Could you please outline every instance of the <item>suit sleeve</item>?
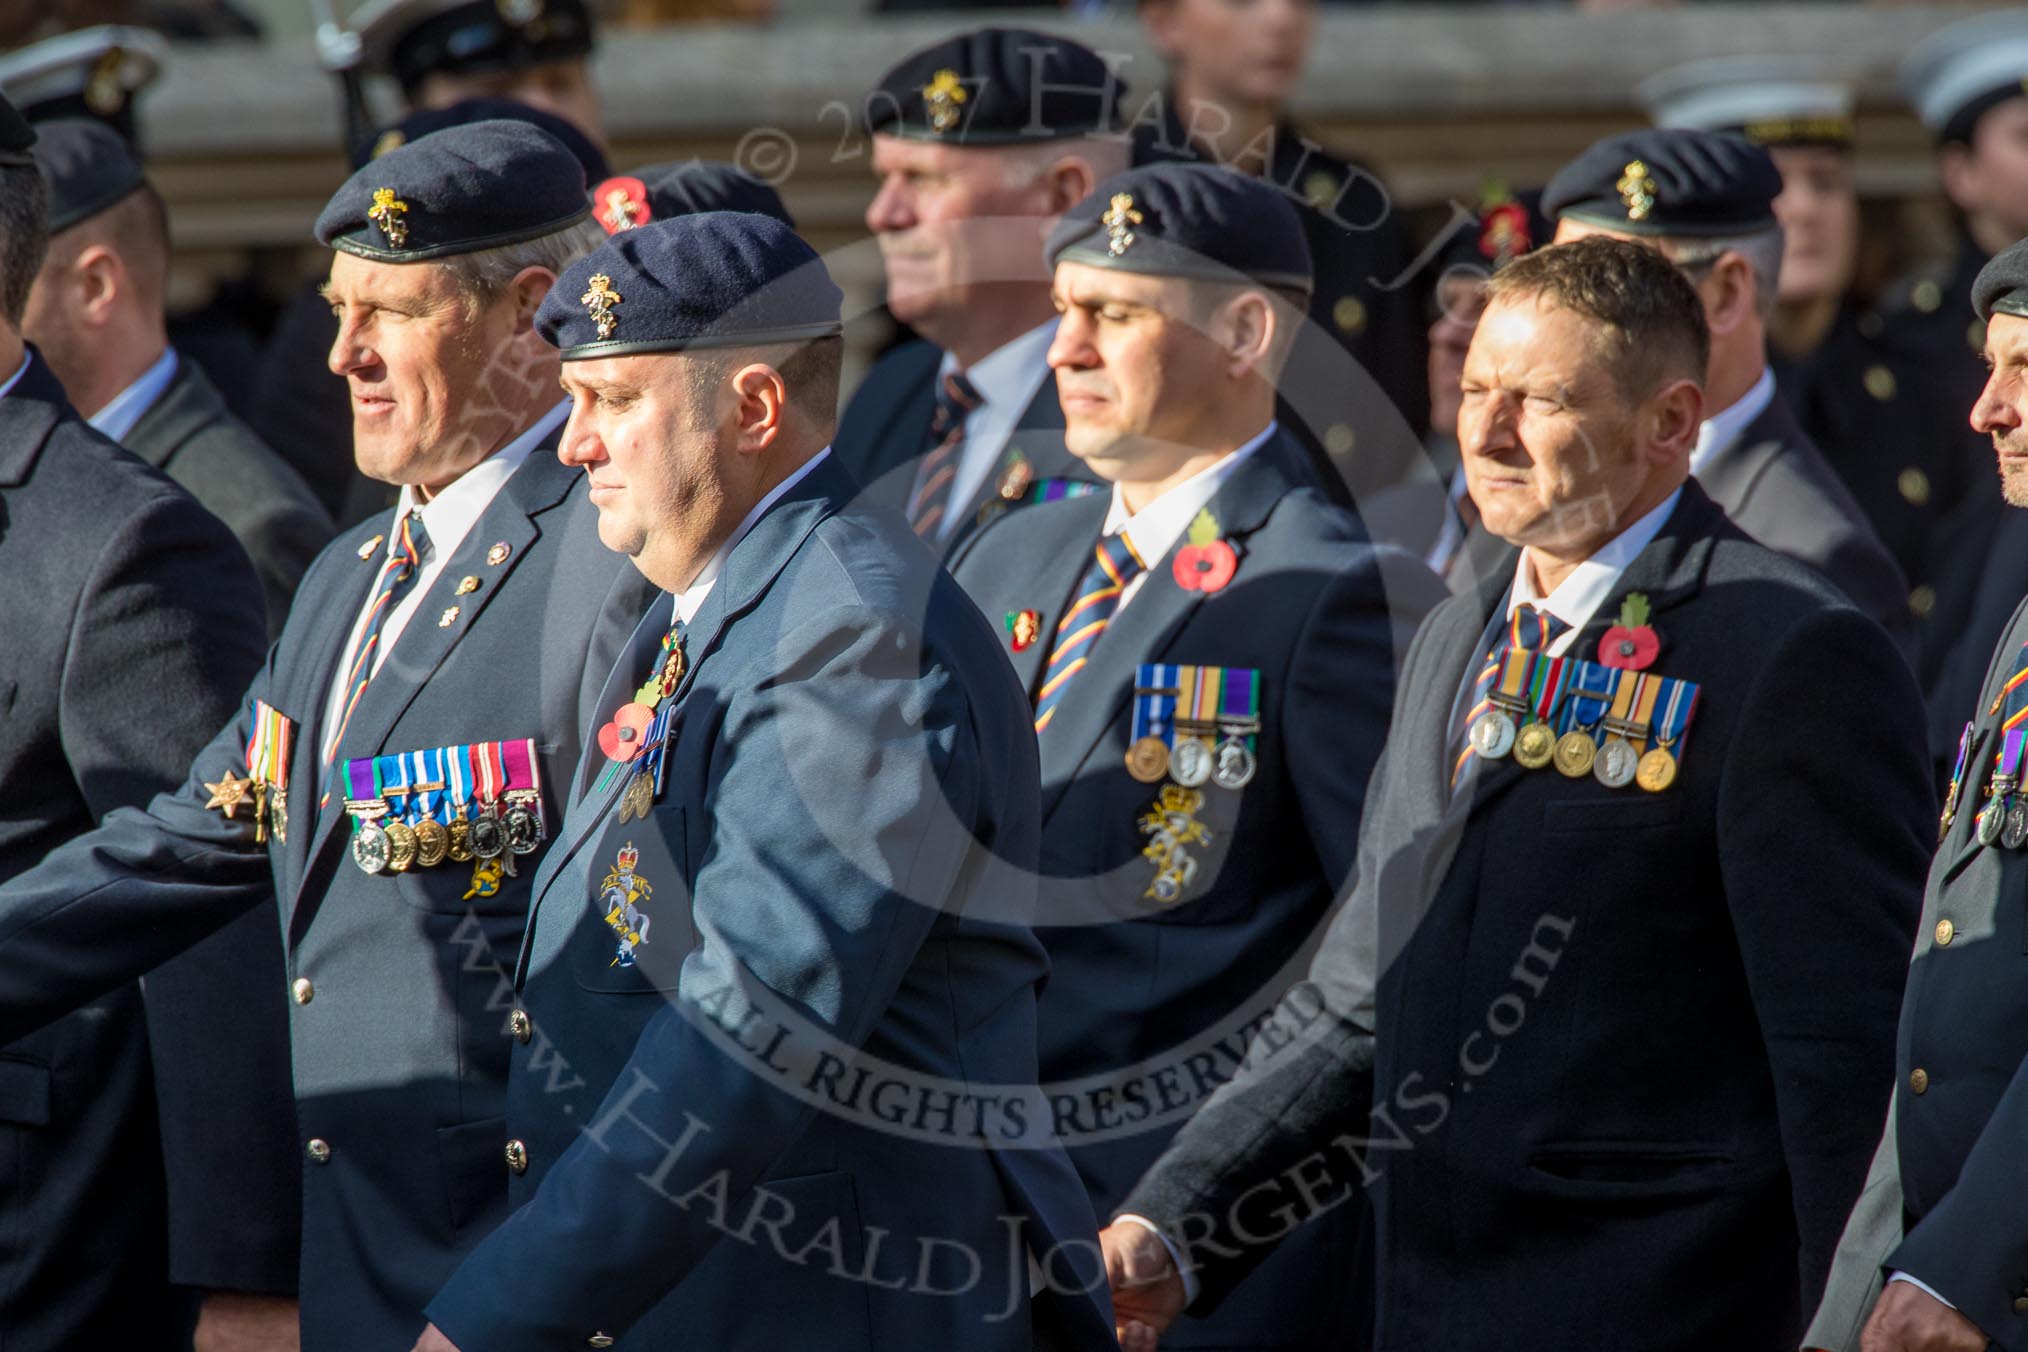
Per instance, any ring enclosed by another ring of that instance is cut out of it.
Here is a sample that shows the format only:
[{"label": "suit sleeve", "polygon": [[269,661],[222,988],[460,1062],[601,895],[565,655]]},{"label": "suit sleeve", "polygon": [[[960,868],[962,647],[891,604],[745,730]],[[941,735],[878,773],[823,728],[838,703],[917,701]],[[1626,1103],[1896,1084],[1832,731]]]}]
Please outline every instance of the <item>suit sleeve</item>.
[{"label": "suit sleeve", "polygon": [[1814,613],[1787,634],[1745,699],[1723,771],[1717,813],[1718,854],[1728,904],[1773,1076],[1778,1124],[1789,1173],[1800,1244],[1799,1287],[1803,1309],[1813,1309],[1822,1294],[1840,1232],[1858,1196],[1880,1135],[1892,1079],[1899,1008],[1927,870],[1933,805],[1914,679],[1875,624],[1843,607]]},{"label": "suit sleeve", "polygon": [[[691,910],[699,937],[664,1005],[648,1023],[594,1121],[627,1120],[595,1141],[582,1135],[560,1158],[533,1196],[471,1254],[426,1310],[456,1345],[488,1352],[528,1352],[580,1344],[591,1328],[619,1335],[690,1273],[722,1236],[700,1213],[671,1204],[670,1197],[706,1185],[735,1213],[750,1203],[757,1182],[804,1133],[817,1109],[769,1084],[750,1061],[722,1050],[725,1033],[754,1019],[784,1018],[847,1052],[865,1045],[939,914],[931,899],[951,896],[975,846],[966,824],[985,793],[965,699],[948,671],[880,616],[848,608],[780,639],[781,674],[760,689],[732,693],[716,742],[723,756],[700,806],[711,822],[709,850],[692,874]],[[665,835],[683,821],[665,805],[652,820]],[[665,1142],[686,1142],[672,1169]]]},{"label": "suit sleeve", "polygon": [[1886,1127],[1864,1187],[1841,1236],[1823,1299],[1803,1339],[1803,1347],[1831,1352],[1859,1352],[1861,1330],[1882,1288],[1884,1262],[1903,1237],[1904,1198],[1899,1175],[1895,1104],[1891,1098],[1887,1114]]}]

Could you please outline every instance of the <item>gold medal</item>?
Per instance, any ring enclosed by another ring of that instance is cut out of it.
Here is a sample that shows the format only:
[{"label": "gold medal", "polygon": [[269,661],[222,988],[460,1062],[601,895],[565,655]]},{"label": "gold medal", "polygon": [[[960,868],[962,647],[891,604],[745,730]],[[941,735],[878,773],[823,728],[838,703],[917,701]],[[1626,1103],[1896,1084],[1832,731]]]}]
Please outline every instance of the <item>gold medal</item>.
[{"label": "gold medal", "polygon": [[413,828],[416,841],[416,862],[419,867],[432,868],[442,863],[448,855],[449,833],[445,827],[432,818],[426,817]]},{"label": "gold medal", "polygon": [[654,800],[654,785],[652,773],[642,772],[632,777],[622,795],[621,810],[621,821],[625,822],[637,819],[645,819],[651,812]]},{"label": "gold medal", "polygon": [[1553,755],[1553,761],[1558,771],[1569,778],[1581,778],[1589,774],[1596,758],[1597,748],[1589,734],[1581,730],[1574,729],[1562,736],[1557,743]]},{"label": "gold medal", "polygon": [[1675,780],[1678,769],[1676,760],[1670,752],[1659,746],[1648,751],[1640,760],[1637,772],[1636,781],[1641,789],[1651,792],[1660,792],[1671,786]]},{"label": "gold medal", "polygon": [[251,780],[239,778],[228,768],[219,782],[203,782],[211,797],[204,807],[219,809],[227,819],[235,819],[236,810],[248,800],[253,784]]},{"label": "gold medal", "polygon": [[1125,763],[1129,773],[1137,782],[1152,783],[1160,781],[1167,774],[1170,757],[1168,745],[1158,736],[1145,736],[1133,742],[1126,754]]},{"label": "gold medal", "polygon": [[288,818],[287,797],[285,786],[276,784],[271,787],[269,802],[269,813],[272,831],[277,842],[287,845]]},{"label": "gold medal", "polygon": [[476,857],[472,842],[472,829],[462,804],[448,828],[448,841],[445,853],[450,860],[462,863],[470,862]]},{"label": "gold medal", "polygon": [[384,828],[386,840],[386,860],[388,869],[395,872],[405,872],[416,862],[418,845],[415,832],[406,824],[396,821],[387,823]]},{"label": "gold medal", "polygon": [[1556,736],[1547,723],[1536,721],[1526,725],[1518,732],[1513,752],[1514,761],[1531,771],[1549,765],[1554,758],[1557,744]]},{"label": "gold medal", "polygon": [[268,837],[268,789],[265,782],[257,780],[253,783],[253,806],[256,829],[256,843],[265,843]]},{"label": "gold medal", "polygon": [[1027,459],[1017,453],[1007,466],[998,484],[998,493],[1001,499],[1010,502],[1019,501],[1033,484],[1034,475],[1032,467]]}]

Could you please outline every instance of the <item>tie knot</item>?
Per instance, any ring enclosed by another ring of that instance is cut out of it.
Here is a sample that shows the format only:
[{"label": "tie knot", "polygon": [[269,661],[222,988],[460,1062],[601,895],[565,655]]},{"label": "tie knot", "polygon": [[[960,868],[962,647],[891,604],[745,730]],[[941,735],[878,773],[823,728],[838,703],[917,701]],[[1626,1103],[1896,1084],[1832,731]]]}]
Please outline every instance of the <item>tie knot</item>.
[{"label": "tie knot", "polygon": [[953,370],[943,376],[937,389],[935,415],[940,431],[947,430],[951,424],[978,408],[984,402],[977,389],[961,370]]},{"label": "tie knot", "polygon": [[1123,585],[1143,570],[1144,565],[1123,531],[1102,537],[1095,549],[1099,566],[1112,575],[1115,585]]},{"label": "tie knot", "polygon": [[1550,612],[1530,603],[1522,603],[1515,608],[1510,624],[1508,638],[1509,646],[1532,650],[1544,649],[1569,630],[1569,624]]},{"label": "tie knot", "polygon": [[401,518],[399,529],[400,547],[411,565],[418,564],[429,548],[430,542],[421,511],[413,509]]}]

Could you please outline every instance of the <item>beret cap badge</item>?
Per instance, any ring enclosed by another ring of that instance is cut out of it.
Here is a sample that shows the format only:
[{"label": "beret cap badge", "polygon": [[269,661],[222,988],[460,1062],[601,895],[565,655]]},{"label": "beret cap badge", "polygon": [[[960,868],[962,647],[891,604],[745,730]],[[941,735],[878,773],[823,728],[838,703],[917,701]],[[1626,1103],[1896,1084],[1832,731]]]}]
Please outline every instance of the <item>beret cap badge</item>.
[{"label": "beret cap badge", "polygon": [[1656,204],[1656,182],[1647,165],[1640,159],[1628,163],[1615,186],[1626,209],[1629,220],[1637,222],[1645,220]]},{"label": "beret cap badge", "polygon": [[599,220],[610,235],[645,224],[651,217],[645,185],[635,178],[609,179],[603,187]]},{"label": "beret cap badge", "polygon": [[397,249],[404,247],[407,239],[408,227],[404,217],[409,209],[405,202],[398,199],[393,188],[383,187],[374,191],[372,200],[373,204],[366,214],[368,219],[380,228],[390,248]]},{"label": "beret cap badge", "polygon": [[612,288],[610,276],[601,272],[589,278],[587,291],[579,299],[595,323],[600,340],[609,339],[617,325],[617,317],[613,312],[613,307],[623,302],[623,297]]},{"label": "beret cap badge", "polygon": [[1133,196],[1128,193],[1118,193],[1111,196],[1108,211],[1100,218],[1108,233],[1108,253],[1116,258],[1124,254],[1136,240],[1131,227],[1143,223],[1143,214],[1135,209]]},{"label": "beret cap badge", "polygon": [[545,8],[544,0],[496,0],[496,8],[502,19],[512,24],[525,26],[532,23],[543,16]]},{"label": "beret cap badge", "polygon": [[969,95],[956,71],[946,68],[936,72],[930,83],[922,88],[921,93],[932,130],[940,134],[953,130],[961,120],[960,106],[969,100]]}]

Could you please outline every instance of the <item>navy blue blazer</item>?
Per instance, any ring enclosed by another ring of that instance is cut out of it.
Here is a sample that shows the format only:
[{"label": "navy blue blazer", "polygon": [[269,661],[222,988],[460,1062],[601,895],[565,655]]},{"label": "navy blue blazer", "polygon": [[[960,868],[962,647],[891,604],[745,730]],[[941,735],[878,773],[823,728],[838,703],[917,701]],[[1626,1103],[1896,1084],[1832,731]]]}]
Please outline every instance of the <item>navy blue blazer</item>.
[{"label": "navy blue blazer", "polygon": [[[1035,994],[1047,962],[1025,924],[1036,844],[1036,767],[1021,696],[981,619],[896,514],[848,507],[858,488],[839,465],[822,463],[741,539],[691,625],[659,798],[645,819],[620,819],[621,783],[599,788],[600,752],[588,750],[583,785],[541,875],[517,981],[520,1027],[509,1112],[516,1210],[430,1302],[429,1316],[459,1346],[505,1352],[607,1344],[624,1349],[1026,1349],[1041,1328],[1071,1347],[1105,1348],[1113,1340],[1090,1207],[1067,1161],[1025,1101],[1004,1112],[1000,1096],[1035,1082]],[[617,708],[655,664],[655,641],[671,620],[665,597],[641,624],[635,656],[615,670],[606,697]],[[1029,1299],[1030,1252],[1063,1293]]]},{"label": "navy blue blazer", "polygon": [[[914,340],[885,355],[864,378],[841,415],[831,454],[861,486],[866,502],[903,511],[912,492],[934,410],[936,378],[943,352],[928,342]],[[960,520],[941,547],[948,557],[977,529],[1017,506],[1053,480],[1096,485],[1098,478],[1063,444],[1064,421],[1053,375],[1046,376],[977,492],[965,503],[951,503],[950,512]],[[1028,465],[1025,479],[1009,481],[1009,472],[1024,458]],[[1001,489],[1022,484],[1022,495],[1010,500]]]},{"label": "navy blue blazer", "polygon": [[[170,481],[83,423],[43,361],[36,359],[0,404],[0,848],[0,879],[14,877],[112,811],[175,785],[260,663],[266,632],[260,588],[250,562],[225,527]],[[177,1331],[166,1288],[164,1179],[142,998],[131,970],[80,995],[98,997],[92,1006],[27,1036],[21,1024],[0,1035],[0,1338],[10,1352],[82,1347],[169,1348]],[[103,913],[91,943],[124,945],[126,918]],[[212,1106],[228,1116],[244,1106],[227,1100]]]},{"label": "navy blue blazer", "polygon": [[[1171,572],[1177,548],[1151,564],[1147,580],[1099,643],[1042,735],[1044,913],[1039,930],[1053,967],[1041,1004],[1041,1067],[1070,1153],[1102,1214],[1109,1215],[1194,1109],[1227,1077],[1259,1021],[1302,976],[1332,900],[1349,881],[1368,779],[1385,738],[1399,660],[1421,619],[1446,593],[1418,559],[1368,543],[1362,523],[1305,484],[1301,448],[1280,431],[1232,472],[1208,505],[1240,562],[1231,582],[1215,594],[1182,589]],[[1196,879],[1172,905],[1145,896],[1155,868],[1140,855],[1149,838],[1138,826],[1160,789],[1132,778],[1125,766],[1135,674],[1141,663],[1195,664],[1257,671],[1261,722],[1254,779],[1238,792],[1205,786],[1208,832]],[[1212,1318],[1185,1321],[1163,1338],[1165,1347],[1307,1348],[1363,1344],[1362,1307],[1341,1276],[1353,1266],[1359,1215],[1350,1207],[1292,1237]],[[1026,689],[1040,685],[1059,616],[1073,597],[1111,504],[1111,493],[1042,506],[975,536],[952,568],[990,620],[1038,608],[1043,639],[1017,649],[1002,639]]]},{"label": "navy blue blazer", "polygon": [[[1844,1219],[1860,1190],[1883,1121],[1893,1030],[1933,821],[1913,678],[1884,633],[1814,573],[1745,539],[1693,481],[1660,534],[1632,562],[1571,651],[1589,656],[1631,592],[1647,595],[1661,646],[1654,670],[1702,685],[1678,780],[1658,794],[1496,761],[1449,795],[1449,711],[1512,572],[1437,608],[1412,647],[1360,841],[1359,882],[1311,967],[1327,1016],[1255,1043],[1259,1064],[1214,1096],[1125,1205],[1174,1228],[1193,1212],[1224,1217],[1247,1186],[1265,1181],[1272,1201],[1317,1157],[1352,1163],[1374,1187],[1380,1280],[1377,1346],[1386,1349],[1684,1346],[1792,1352],[1821,1290]],[[1203,1300],[1213,1303],[1262,1251],[1220,1223],[1232,1257],[1201,1246]]]},{"label": "navy blue blazer", "polygon": [[[506,1214],[507,973],[518,948],[538,857],[527,857],[494,896],[468,898],[469,866],[367,875],[352,863],[342,791],[320,815],[316,805],[326,697],[353,623],[374,581],[390,518],[377,517],[336,539],[307,572],[288,624],[235,715],[191,764],[187,782],[141,809],[121,810],[0,892],[0,1036],[20,1031],[176,953],[249,908],[274,897],[285,956],[296,1122],[279,1125],[302,1153],[302,1346],[315,1352],[406,1346],[422,1327],[424,1302],[472,1244]],[[595,695],[651,590],[628,561],[600,545],[584,479],[544,446],[532,452],[485,509],[387,655],[346,728],[339,759],[487,741],[533,738],[552,835]],[[256,844],[249,821],[205,809],[205,783],[244,765],[255,698],[295,721],[288,839]]]}]

